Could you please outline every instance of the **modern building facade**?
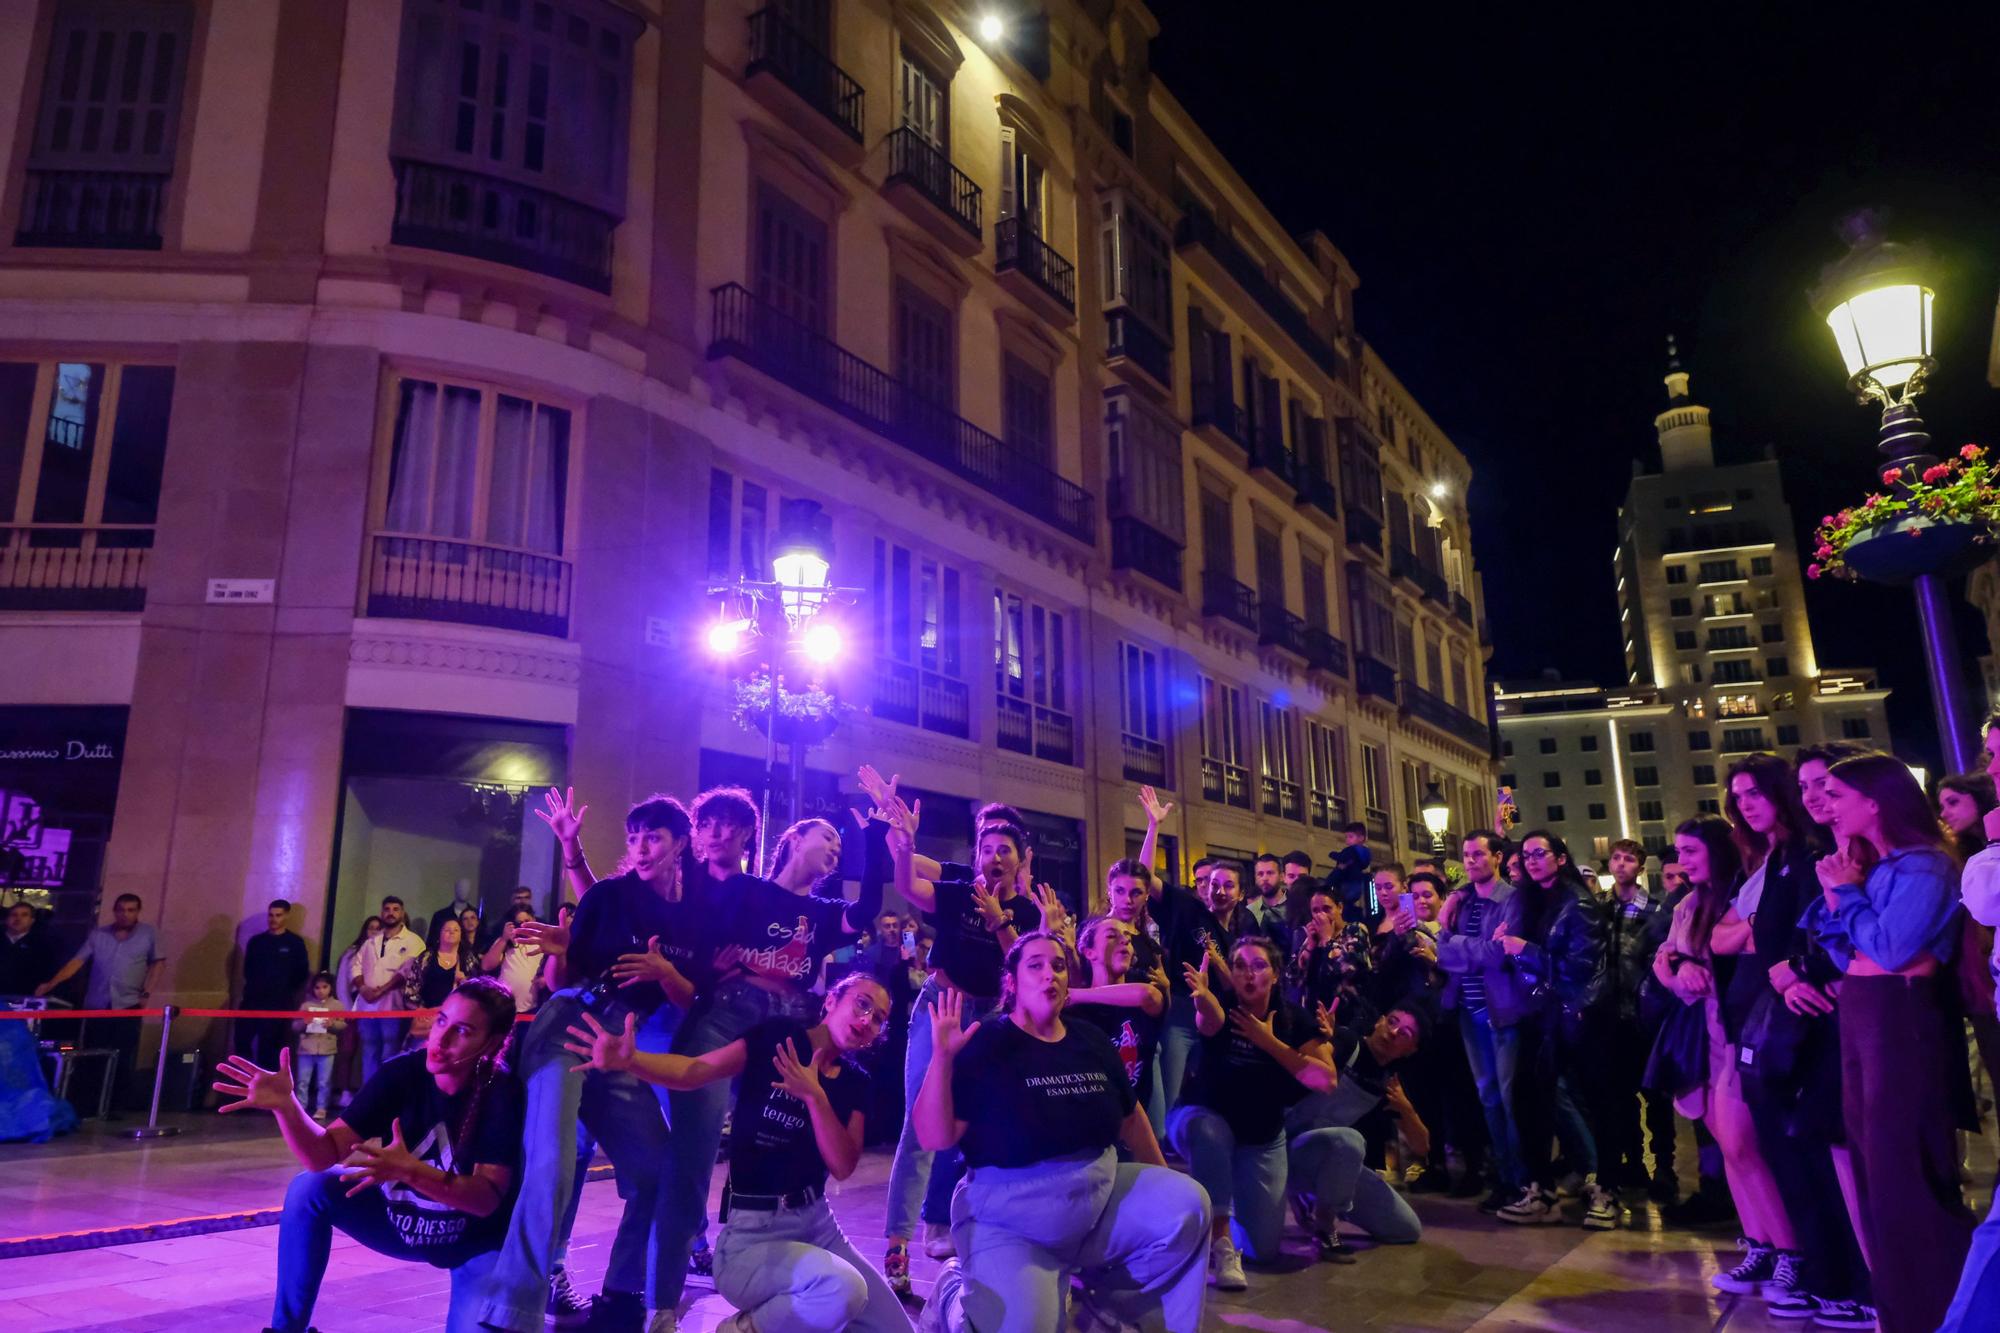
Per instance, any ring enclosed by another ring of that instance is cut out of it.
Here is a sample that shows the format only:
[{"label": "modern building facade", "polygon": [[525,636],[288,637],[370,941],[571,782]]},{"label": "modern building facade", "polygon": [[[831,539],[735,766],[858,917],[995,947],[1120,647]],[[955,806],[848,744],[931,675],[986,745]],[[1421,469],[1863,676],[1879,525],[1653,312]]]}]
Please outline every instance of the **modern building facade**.
[{"label": "modern building facade", "polygon": [[1383,856],[1429,846],[1417,805],[1436,782],[1461,828],[1486,820],[1493,794],[1479,586],[1464,511],[1468,464],[1356,331],[1353,270],[1325,236],[1289,237],[1146,66],[1154,22],[1140,4],[1058,4],[984,42],[968,7],[864,0],[659,5],[631,0],[36,0],[1,11],[0,205],[0,489],[14,505],[0,549],[0,786],[8,793],[9,888],[45,895],[76,930],[111,892],[138,892],[167,942],[177,1002],[221,1000],[233,941],[273,896],[295,900],[314,951],[337,957],[384,892],[421,914],[557,882],[538,789],[570,784],[591,807],[584,840],[601,871],[616,863],[625,801],[766,776],[763,737],[738,723],[738,671],[702,650],[721,582],[766,577],[781,503],[807,498],[830,514],[849,653],[825,678],[844,715],[805,761],[803,808],[835,813],[865,760],[922,796],[929,849],[962,856],[978,801],[1020,806],[1036,834],[1038,875],[1078,898],[1140,837],[1139,782],[1177,802],[1160,856],[1177,872],[1200,851],[1329,850],[1343,821],[1363,819]]},{"label": "modern building facade", "polygon": [[1838,738],[1889,749],[1884,690],[1870,671],[1823,668],[1815,655],[1789,512],[1775,458],[1719,465],[1715,459],[1708,408],[1691,399],[1688,373],[1675,361],[1666,377],[1669,405],[1654,421],[1662,460],[1658,472],[1637,467],[1620,511],[1615,570],[1627,679],[1621,688],[1558,680],[1509,682],[1496,689],[1503,776],[1526,823],[1557,826],[1578,852],[1602,858],[1609,840],[1633,836],[1657,851],[1669,842],[1672,824],[1694,814],[1720,811],[1728,765],[1745,754]]}]

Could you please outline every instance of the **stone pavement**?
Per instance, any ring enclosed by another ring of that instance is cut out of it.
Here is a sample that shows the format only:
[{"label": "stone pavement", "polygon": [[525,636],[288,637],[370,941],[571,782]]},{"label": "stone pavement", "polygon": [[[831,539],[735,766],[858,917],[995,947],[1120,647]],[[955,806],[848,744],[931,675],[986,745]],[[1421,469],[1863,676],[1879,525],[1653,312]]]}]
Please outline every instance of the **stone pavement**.
[{"label": "stone pavement", "polygon": [[[1302,1242],[1293,1244],[1283,1272],[1252,1271],[1249,1292],[1211,1299],[1207,1328],[1277,1333],[1347,1330],[1537,1329],[1603,1333],[1782,1328],[1755,1301],[1718,1300],[1707,1285],[1719,1262],[1733,1262],[1731,1236],[1662,1231],[1644,1203],[1636,1204],[1632,1229],[1590,1234],[1573,1225],[1512,1228],[1479,1216],[1470,1203],[1419,1196],[1426,1237],[1419,1245],[1366,1252],[1355,1266],[1316,1265]],[[0,1145],[0,1238],[275,1207],[294,1168],[267,1117],[186,1116],[186,1136],[143,1147],[94,1128],[51,1145]],[[0,1261],[0,1328],[11,1333],[258,1329],[268,1317],[277,1231],[269,1227]],[[314,1322],[329,1333],[440,1328],[448,1284],[442,1272],[385,1259],[339,1237]],[[888,1159],[872,1151],[834,1199],[836,1209],[864,1254],[878,1254]],[[572,1261],[581,1290],[595,1291],[620,1202],[610,1181],[587,1185]],[[698,1278],[689,1287],[688,1333],[708,1333],[729,1310]],[[917,1256],[918,1289],[927,1289],[936,1265]],[[1979,1177],[1990,1176],[1990,1153],[1982,1151]]]}]

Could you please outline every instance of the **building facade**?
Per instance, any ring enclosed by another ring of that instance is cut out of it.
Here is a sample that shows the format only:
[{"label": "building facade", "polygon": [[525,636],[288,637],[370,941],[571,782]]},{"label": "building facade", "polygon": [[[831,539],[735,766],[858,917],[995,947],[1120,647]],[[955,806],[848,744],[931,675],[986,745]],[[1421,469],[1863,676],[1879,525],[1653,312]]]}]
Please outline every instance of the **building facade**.
[{"label": "building facade", "polygon": [[803,808],[836,813],[862,761],[923,796],[927,847],[962,856],[977,802],[1003,799],[1027,812],[1041,876],[1079,899],[1144,828],[1134,788],[1150,781],[1176,802],[1160,857],[1177,874],[1200,851],[1327,850],[1359,818],[1382,856],[1429,846],[1417,805],[1436,782],[1461,828],[1485,821],[1493,795],[1479,585],[1464,514],[1468,464],[1356,332],[1353,269],[1324,236],[1289,237],[1146,67],[1153,20],[1140,4],[1060,4],[985,41],[966,7],[866,0],[661,5],[630,0],[38,0],[0,12],[0,200],[0,485],[14,506],[0,558],[0,759],[14,890],[45,894],[72,931],[112,892],[138,892],[166,940],[177,1002],[221,1000],[233,943],[273,896],[296,900],[313,949],[337,957],[384,892],[419,914],[556,886],[555,850],[530,808],[551,783],[591,804],[584,841],[601,871],[617,860],[623,802],[766,776],[764,738],[738,723],[738,671],[702,650],[720,583],[766,577],[781,504],[808,498],[829,513],[849,651],[825,680],[846,711],[804,763]]},{"label": "building facade", "polygon": [[1504,786],[1511,787],[1525,824],[1557,826],[1576,850],[1600,863],[1611,839],[1635,837],[1657,852],[1669,843],[1673,824],[1692,815],[1721,811],[1728,766],[1745,754],[1838,739],[1889,749],[1885,699],[1872,671],[1823,668],[1815,655],[1790,515],[1775,459],[1720,465],[1715,460],[1708,409],[1692,401],[1688,374],[1675,362],[1666,378],[1669,404],[1654,422],[1663,464],[1658,472],[1636,469],[1620,512],[1615,571],[1627,680],[1623,688],[1554,680],[1503,683],[1496,691]]}]

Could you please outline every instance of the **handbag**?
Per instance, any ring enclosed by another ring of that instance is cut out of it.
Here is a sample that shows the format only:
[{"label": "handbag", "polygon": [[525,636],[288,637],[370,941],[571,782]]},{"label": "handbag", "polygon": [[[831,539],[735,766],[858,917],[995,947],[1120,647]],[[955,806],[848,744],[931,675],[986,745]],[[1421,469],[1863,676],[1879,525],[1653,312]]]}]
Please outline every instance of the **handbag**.
[{"label": "handbag", "polygon": [[1642,1081],[1643,1088],[1671,1096],[1678,1096],[1707,1082],[1709,1070],[1709,1037],[1705,1003],[1682,1004],[1666,1016],[1655,1039]]},{"label": "handbag", "polygon": [[1741,1075],[1769,1083],[1781,1083],[1790,1079],[1797,1070],[1799,1053],[1806,1039],[1809,1020],[1791,1010],[1777,991],[1767,987],[1760,993],[1743,1023],[1738,1040],[1738,1059]]}]

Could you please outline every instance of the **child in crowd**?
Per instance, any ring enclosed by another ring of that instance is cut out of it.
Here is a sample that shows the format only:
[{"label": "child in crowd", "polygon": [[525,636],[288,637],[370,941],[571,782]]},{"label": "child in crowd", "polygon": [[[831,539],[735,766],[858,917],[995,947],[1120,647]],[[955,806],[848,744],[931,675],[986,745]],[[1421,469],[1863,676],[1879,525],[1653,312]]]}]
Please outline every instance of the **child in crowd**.
[{"label": "child in crowd", "polygon": [[[322,1122],[328,1117],[334,1058],[338,1051],[340,1033],[346,1026],[345,1021],[337,1018],[310,1017],[295,1020],[292,1027],[298,1033],[296,1075],[302,1105],[310,1106],[313,1118]],[[301,1012],[309,1015],[337,1012],[341,1007],[334,994],[334,978],[330,973],[320,972],[308,984],[308,997],[301,1006]]]}]

